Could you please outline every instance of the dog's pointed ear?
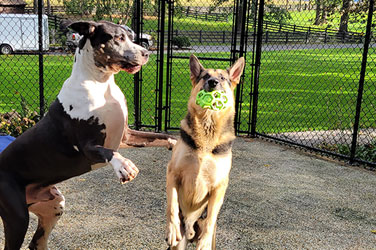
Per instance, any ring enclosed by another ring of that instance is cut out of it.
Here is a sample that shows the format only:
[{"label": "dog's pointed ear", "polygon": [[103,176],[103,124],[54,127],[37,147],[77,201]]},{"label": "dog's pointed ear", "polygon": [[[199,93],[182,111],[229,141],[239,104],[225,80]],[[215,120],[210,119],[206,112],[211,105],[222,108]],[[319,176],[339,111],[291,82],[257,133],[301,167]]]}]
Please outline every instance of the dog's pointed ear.
[{"label": "dog's pointed ear", "polygon": [[80,21],[76,22],[70,23],[68,27],[79,33],[80,35],[84,36],[89,37],[93,36],[97,28],[98,24],[92,21]]},{"label": "dog's pointed ear", "polygon": [[201,72],[205,70],[203,66],[201,64],[196,56],[192,54],[190,57],[190,64],[189,62],[190,68],[190,72],[191,72],[190,76],[191,80],[193,83],[197,83],[197,78],[200,76]]},{"label": "dog's pointed ear", "polygon": [[229,76],[230,77],[230,81],[235,85],[239,83],[241,75],[242,75],[244,68],[245,64],[245,60],[244,57],[240,57],[228,70]]}]

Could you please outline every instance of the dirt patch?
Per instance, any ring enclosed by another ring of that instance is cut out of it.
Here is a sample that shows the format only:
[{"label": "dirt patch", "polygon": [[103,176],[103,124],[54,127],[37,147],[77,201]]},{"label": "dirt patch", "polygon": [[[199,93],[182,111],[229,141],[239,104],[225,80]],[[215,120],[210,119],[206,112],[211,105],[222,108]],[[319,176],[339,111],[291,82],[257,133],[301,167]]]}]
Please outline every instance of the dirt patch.
[{"label": "dirt patch", "polygon": [[[219,215],[217,237],[218,249],[375,249],[376,235],[371,231],[376,229],[376,176],[375,172],[326,161],[310,155],[301,153],[289,148],[260,140],[253,140],[238,138],[234,147],[234,157],[229,186],[223,207]],[[119,184],[111,167],[107,167],[72,179],[58,185],[66,199],[66,210],[50,238],[50,249],[167,249],[164,239],[166,198],[165,191],[165,173],[167,163],[171,156],[171,152],[164,149],[147,148],[122,150],[121,154],[132,160],[140,168],[140,175],[133,181],[125,185]],[[24,247],[29,243],[36,226],[36,218],[32,216],[30,227]],[[0,238],[0,248],[3,248],[3,237]]]}]

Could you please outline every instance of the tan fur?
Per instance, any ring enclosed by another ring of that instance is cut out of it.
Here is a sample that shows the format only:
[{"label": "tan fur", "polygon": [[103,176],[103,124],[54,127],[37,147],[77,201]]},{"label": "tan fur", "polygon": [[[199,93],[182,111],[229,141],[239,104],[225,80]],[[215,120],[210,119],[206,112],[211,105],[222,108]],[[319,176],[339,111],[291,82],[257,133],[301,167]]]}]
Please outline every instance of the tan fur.
[{"label": "tan fur", "polygon": [[[240,58],[229,70],[204,69],[196,57],[192,55],[190,59],[191,79],[193,87],[188,103],[188,115],[181,123],[181,129],[192,138],[197,149],[191,147],[181,137],[173,149],[172,157],[168,165],[166,186],[167,196],[167,223],[166,240],[172,249],[185,249],[189,239],[197,242],[197,249],[215,249],[215,233],[217,216],[221,207],[228,184],[228,178],[231,167],[232,155],[231,148],[223,153],[214,155],[213,150],[219,145],[229,143],[235,139],[233,124],[235,111],[234,106],[234,97],[233,92],[236,85],[239,81],[244,67],[244,59]],[[196,95],[205,85],[204,74],[219,80],[222,88],[228,97],[229,106],[223,110],[217,111],[202,108],[195,104]],[[205,219],[200,218],[207,208],[207,215]]]}]

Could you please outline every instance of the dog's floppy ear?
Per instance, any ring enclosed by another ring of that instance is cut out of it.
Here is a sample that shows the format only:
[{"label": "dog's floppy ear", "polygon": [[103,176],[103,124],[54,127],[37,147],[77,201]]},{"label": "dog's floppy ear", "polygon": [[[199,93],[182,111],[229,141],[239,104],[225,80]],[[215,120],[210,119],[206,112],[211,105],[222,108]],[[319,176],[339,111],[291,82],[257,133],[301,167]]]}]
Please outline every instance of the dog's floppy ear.
[{"label": "dog's floppy ear", "polygon": [[203,66],[201,64],[196,56],[192,54],[190,57],[190,64],[189,62],[190,68],[190,72],[191,72],[190,76],[191,80],[193,83],[197,83],[197,78],[200,76],[201,72],[205,70]]},{"label": "dog's floppy ear", "polygon": [[228,70],[229,75],[230,79],[231,82],[236,85],[237,84],[239,83],[241,75],[242,75],[245,64],[245,62],[244,57],[242,57],[238,59]]},{"label": "dog's floppy ear", "polygon": [[70,23],[68,27],[79,33],[79,34],[84,36],[89,37],[93,36],[95,32],[98,24],[92,21],[79,21],[77,22]]}]

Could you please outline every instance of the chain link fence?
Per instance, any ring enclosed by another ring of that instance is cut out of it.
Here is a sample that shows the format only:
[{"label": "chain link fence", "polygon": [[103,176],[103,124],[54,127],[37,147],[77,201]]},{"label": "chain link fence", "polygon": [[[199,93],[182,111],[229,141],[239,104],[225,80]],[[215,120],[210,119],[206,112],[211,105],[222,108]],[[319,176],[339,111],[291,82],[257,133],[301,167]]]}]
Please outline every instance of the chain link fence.
[{"label": "chain link fence", "polygon": [[[273,1],[265,6],[263,45],[260,72],[257,118],[257,133],[267,137],[321,151],[328,151],[346,158],[354,157],[366,161],[376,163],[376,100],[375,96],[376,86],[375,82],[376,76],[375,60],[376,50],[374,33],[376,25],[376,21],[367,21],[369,10],[369,1],[363,1],[355,2],[343,1],[342,5],[330,2],[313,5],[301,5],[302,2]],[[371,39],[368,53],[364,54],[367,22],[371,32]],[[364,90],[361,89],[362,68],[364,65],[363,56],[369,57],[364,78]],[[271,14],[278,9],[279,16]],[[357,114],[357,107],[361,109]]]},{"label": "chain link fence", "polygon": [[[127,98],[130,125],[138,129],[167,130],[177,129],[186,112],[187,102],[191,87],[189,76],[189,57],[193,52],[207,68],[227,68],[240,56],[246,57],[246,66],[242,81],[235,93],[237,100],[236,128],[239,134],[269,138],[375,166],[376,160],[376,71],[375,11],[369,12],[375,0],[359,1],[270,1],[258,0],[210,1],[197,0],[188,2],[178,1],[121,1],[105,2],[68,0],[64,1],[50,0],[43,6],[35,6],[18,1],[6,1],[0,4],[0,93],[1,133],[18,135],[34,124],[53,102],[72,69],[74,52],[81,36],[68,28],[69,23],[80,20],[109,20],[134,31],[134,41],[151,50],[150,61],[139,74],[132,75],[122,72],[116,75],[115,79]],[[369,36],[367,41],[367,27]]]}]

